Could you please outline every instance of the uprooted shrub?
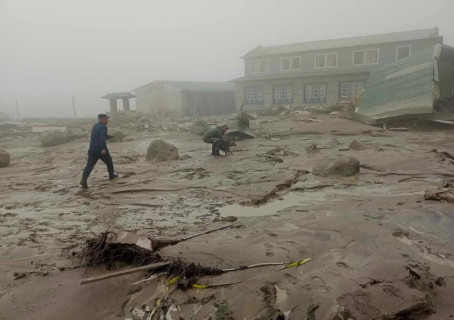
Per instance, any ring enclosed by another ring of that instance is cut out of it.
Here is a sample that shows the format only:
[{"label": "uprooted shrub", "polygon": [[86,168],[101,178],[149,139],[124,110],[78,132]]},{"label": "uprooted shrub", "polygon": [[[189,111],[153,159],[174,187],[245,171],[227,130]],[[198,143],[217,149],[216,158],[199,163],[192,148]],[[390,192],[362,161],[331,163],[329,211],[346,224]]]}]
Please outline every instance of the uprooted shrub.
[{"label": "uprooted shrub", "polygon": [[106,265],[106,269],[113,269],[123,264],[134,265],[143,265],[161,261],[161,257],[157,254],[151,251],[138,246],[134,244],[114,243],[108,243],[107,238],[110,233],[108,232],[104,232],[99,235],[87,240],[82,244],[68,247],[64,251],[82,265],[87,267],[91,267],[99,265]]}]

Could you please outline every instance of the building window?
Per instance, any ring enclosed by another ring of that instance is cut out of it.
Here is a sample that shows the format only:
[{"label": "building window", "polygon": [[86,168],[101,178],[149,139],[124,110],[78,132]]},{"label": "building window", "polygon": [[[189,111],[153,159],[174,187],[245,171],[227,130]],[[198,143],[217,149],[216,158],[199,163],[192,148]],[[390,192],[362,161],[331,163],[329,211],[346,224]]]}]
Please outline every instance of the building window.
[{"label": "building window", "polygon": [[319,54],[315,55],[315,60],[314,64],[315,68],[328,68],[337,67],[337,53],[329,53],[327,54]]},{"label": "building window", "polygon": [[268,60],[252,60],[250,63],[250,72],[253,73],[264,73],[268,72]]},{"label": "building window", "polygon": [[296,56],[292,57],[287,57],[281,58],[280,63],[280,70],[283,71],[300,70],[301,68],[301,57],[299,56]]},{"label": "building window", "polygon": [[247,105],[262,104],[263,102],[263,87],[259,86],[254,86],[256,87],[246,87],[245,94],[245,102]]},{"label": "building window", "polygon": [[411,47],[409,46],[399,46],[398,48],[397,46],[396,56],[396,60],[400,60],[401,59],[409,56],[411,52]]},{"label": "building window", "polygon": [[367,65],[378,64],[379,54],[379,50],[377,49],[369,49],[371,50],[366,50],[354,51],[353,54],[353,64],[354,66],[363,65]]},{"label": "building window", "polygon": [[283,85],[281,86],[275,86],[274,89],[274,102],[277,103],[292,103],[293,95],[293,89],[291,85]]},{"label": "building window", "polygon": [[361,93],[364,88],[365,84],[363,80],[358,82],[342,82],[341,85],[340,94],[340,98],[343,100],[349,100],[355,96],[356,94]]},{"label": "building window", "polygon": [[320,83],[314,83],[312,84],[306,84],[305,87],[305,102],[308,103],[315,103],[326,102],[326,84]]}]

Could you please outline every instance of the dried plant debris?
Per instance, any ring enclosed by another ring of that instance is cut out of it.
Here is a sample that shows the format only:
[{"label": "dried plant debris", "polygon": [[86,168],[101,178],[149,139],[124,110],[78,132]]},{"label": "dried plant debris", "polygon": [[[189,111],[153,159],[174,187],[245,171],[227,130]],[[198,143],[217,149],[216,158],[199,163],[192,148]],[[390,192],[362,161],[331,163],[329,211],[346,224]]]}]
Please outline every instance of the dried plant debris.
[{"label": "dried plant debris", "polygon": [[176,260],[169,265],[164,272],[170,279],[167,286],[171,286],[175,284],[178,288],[182,290],[186,290],[192,287],[196,284],[199,278],[205,276],[214,276],[219,275],[223,273],[222,269],[201,266],[200,264],[188,263],[180,260]]},{"label": "dried plant debris", "polygon": [[87,267],[91,267],[99,265],[106,265],[107,269],[114,269],[119,267],[124,264],[133,265],[143,265],[161,261],[161,257],[157,254],[149,250],[131,243],[109,243],[108,239],[111,234],[110,232],[104,232],[99,235],[87,240],[81,245],[77,245],[66,248],[64,251],[75,259],[79,263]]},{"label": "dried plant debris", "polygon": [[215,314],[215,320],[234,320],[232,313],[228,304],[227,301],[224,300],[219,303],[214,303],[214,305],[216,309]]}]

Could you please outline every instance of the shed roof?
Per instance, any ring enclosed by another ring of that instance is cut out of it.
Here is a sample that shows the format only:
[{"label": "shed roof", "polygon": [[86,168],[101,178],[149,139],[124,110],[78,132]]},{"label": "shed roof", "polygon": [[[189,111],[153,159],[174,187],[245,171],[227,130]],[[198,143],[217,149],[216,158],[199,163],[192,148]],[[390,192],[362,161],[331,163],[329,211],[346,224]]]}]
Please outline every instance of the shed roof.
[{"label": "shed roof", "polygon": [[264,47],[260,45],[243,56],[245,58],[264,56],[307,51],[328,49],[344,47],[359,46],[364,46],[373,44],[397,42],[439,37],[438,28],[434,27],[435,28],[399,32],[373,35],[344,38],[307,42]]},{"label": "shed roof", "polygon": [[213,82],[191,81],[168,81],[156,80],[137,88],[132,91],[135,91],[145,87],[155,84],[165,84],[173,86],[178,88],[182,90],[195,91],[234,91],[234,85],[229,82]]},{"label": "shed roof", "polygon": [[130,98],[134,98],[135,96],[133,93],[129,92],[116,92],[112,93],[109,93],[102,97],[104,99],[115,99]]}]

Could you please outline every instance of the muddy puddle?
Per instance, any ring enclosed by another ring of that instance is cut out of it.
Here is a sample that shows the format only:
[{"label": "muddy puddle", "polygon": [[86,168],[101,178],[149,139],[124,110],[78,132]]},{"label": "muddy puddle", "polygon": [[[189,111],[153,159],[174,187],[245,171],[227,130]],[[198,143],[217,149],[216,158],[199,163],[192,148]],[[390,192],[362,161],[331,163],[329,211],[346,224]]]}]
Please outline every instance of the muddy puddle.
[{"label": "muddy puddle", "polygon": [[318,192],[290,192],[285,195],[280,200],[276,200],[257,207],[245,206],[237,204],[227,206],[219,208],[221,217],[233,216],[242,217],[265,216],[274,215],[287,208],[295,206],[307,205],[311,205],[322,202],[326,200],[325,194]]},{"label": "muddy puddle", "polygon": [[372,197],[391,196],[407,196],[417,194],[422,194],[419,190],[412,192],[398,192],[389,189],[389,187],[381,186],[370,186],[366,187],[362,186],[354,187],[350,187],[346,189],[340,189],[334,185],[333,187],[325,188],[315,191],[291,191],[287,193],[280,198],[260,206],[245,206],[237,204],[230,205],[219,208],[220,216],[225,217],[231,216],[242,217],[270,216],[277,214],[286,209],[293,207],[297,207],[312,206],[324,202],[328,200],[332,202],[349,196]]}]

